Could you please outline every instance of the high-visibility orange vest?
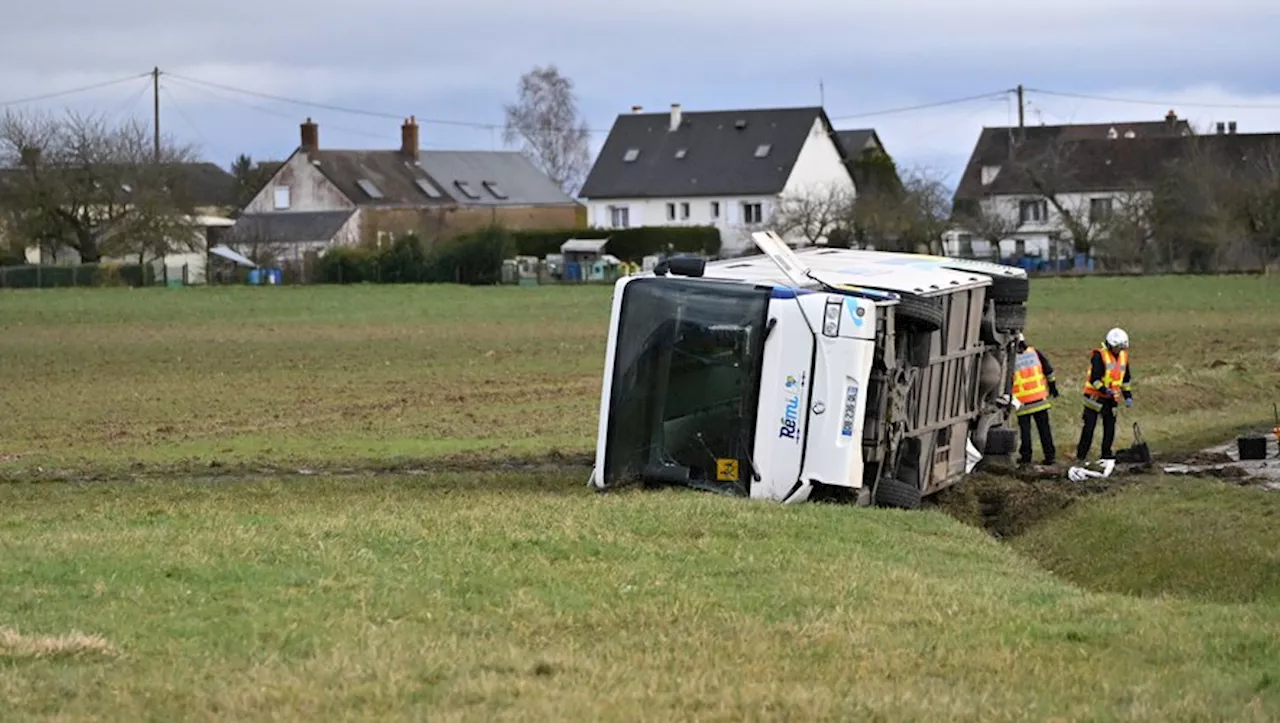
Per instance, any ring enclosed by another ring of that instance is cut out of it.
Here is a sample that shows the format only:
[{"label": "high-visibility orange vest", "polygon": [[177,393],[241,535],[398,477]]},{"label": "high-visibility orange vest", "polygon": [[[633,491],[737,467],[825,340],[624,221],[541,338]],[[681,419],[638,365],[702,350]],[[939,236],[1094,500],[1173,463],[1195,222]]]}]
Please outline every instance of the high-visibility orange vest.
[{"label": "high-visibility orange vest", "polygon": [[1013,395],[1023,406],[1042,401],[1048,397],[1049,391],[1046,377],[1038,353],[1034,347],[1029,346],[1016,357],[1013,381]]},{"label": "high-visibility orange vest", "polygon": [[1110,398],[1102,389],[1110,389],[1118,397],[1122,389],[1123,380],[1127,369],[1128,359],[1127,349],[1121,349],[1119,355],[1113,355],[1104,346],[1100,351],[1105,370],[1101,389],[1094,387],[1089,381],[1089,371],[1085,374],[1084,395],[1099,400]]}]

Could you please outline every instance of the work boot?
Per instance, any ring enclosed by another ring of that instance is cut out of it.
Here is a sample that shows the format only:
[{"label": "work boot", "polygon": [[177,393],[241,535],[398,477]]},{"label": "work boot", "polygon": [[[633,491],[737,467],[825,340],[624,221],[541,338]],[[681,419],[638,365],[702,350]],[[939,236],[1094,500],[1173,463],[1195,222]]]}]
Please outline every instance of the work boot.
[{"label": "work boot", "polygon": [[1046,458],[1043,462],[1043,466],[1051,466],[1055,465],[1056,461],[1054,458]]}]

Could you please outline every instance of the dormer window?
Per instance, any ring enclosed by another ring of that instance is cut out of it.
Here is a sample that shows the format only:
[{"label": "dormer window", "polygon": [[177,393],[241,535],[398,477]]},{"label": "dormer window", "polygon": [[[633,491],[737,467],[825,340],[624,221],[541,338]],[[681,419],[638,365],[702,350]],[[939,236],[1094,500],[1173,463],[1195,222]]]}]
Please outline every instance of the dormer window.
[{"label": "dormer window", "polygon": [[623,158],[624,162],[634,162],[638,157],[639,153],[639,149],[635,148],[631,148],[626,151]]}]

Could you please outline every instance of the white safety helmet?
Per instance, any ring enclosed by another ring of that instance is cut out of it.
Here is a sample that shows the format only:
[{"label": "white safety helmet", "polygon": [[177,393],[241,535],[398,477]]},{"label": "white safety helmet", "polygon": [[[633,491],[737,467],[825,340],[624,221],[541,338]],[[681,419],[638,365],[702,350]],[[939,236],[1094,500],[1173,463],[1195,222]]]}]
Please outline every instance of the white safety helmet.
[{"label": "white safety helmet", "polygon": [[1129,338],[1126,332],[1120,328],[1112,328],[1106,335],[1105,342],[1108,347],[1114,349],[1127,349],[1129,346]]}]

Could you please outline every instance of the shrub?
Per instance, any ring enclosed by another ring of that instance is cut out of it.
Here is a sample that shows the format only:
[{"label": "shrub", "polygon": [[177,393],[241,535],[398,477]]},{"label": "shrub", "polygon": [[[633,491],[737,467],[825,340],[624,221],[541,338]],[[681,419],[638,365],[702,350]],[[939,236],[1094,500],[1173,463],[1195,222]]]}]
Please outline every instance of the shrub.
[{"label": "shrub", "polygon": [[376,250],[362,247],[337,247],[329,250],[319,259],[321,280],[325,283],[347,284],[377,282],[380,269]]},{"label": "shrub", "polygon": [[391,247],[382,250],[378,256],[379,283],[417,283],[425,280],[428,265],[427,258],[420,241],[416,235],[410,234],[396,238]]},{"label": "shrub", "polygon": [[467,234],[437,244],[427,258],[425,280],[430,282],[457,283],[473,285],[485,285],[498,283],[501,279],[502,264],[513,244],[511,235],[500,227],[494,226],[471,234]]},{"label": "shrub", "polygon": [[718,228],[710,226],[674,227],[653,226],[623,229],[582,229],[547,231],[518,231],[511,234],[513,244],[510,253],[514,255],[527,255],[542,258],[549,254],[559,253],[562,244],[569,238],[596,239],[611,238],[606,251],[624,261],[639,263],[645,256],[660,254],[670,251],[688,253],[698,253],[713,256],[719,253],[721,246],[721,236]]}]

